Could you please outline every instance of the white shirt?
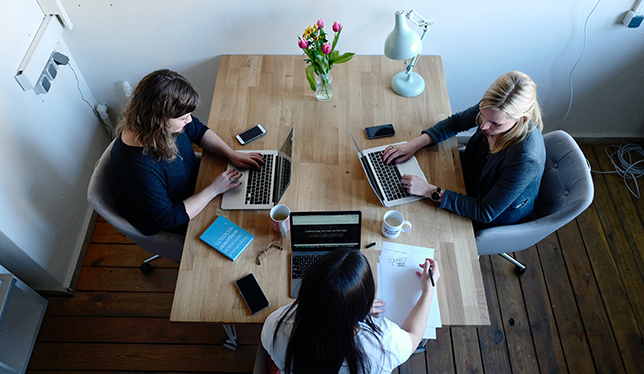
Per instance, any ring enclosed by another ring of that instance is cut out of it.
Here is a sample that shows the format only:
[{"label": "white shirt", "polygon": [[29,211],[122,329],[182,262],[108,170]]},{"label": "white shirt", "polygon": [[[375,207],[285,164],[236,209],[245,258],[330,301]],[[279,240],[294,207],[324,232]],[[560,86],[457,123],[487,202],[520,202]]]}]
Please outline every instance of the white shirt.
[{"label": "white shirt", "polygon": [[[393,322],[385,318],[373,318],[374,323],[383,331],[380,340],[382,344],[383,352],[376,336],[370,332],[366,324],[359,324],[362,328],[355,336],[360,342],[370,362],[371,374],[389,373],[401,364],[407,361],[413,352],[412,343],[410,335]],[[285,358],[286,348],[293,324],[292,324],[295,308],[289,317],[282,325],[274,346],[273,341],[275,330],[280,320],[290,306],[289,304],[273,312],[266,320],[261,333],[261,342],[278,368],[283,371],[285,366]],[[339,374],[349,373],[349,366],[343,365],[339,371]]]}]

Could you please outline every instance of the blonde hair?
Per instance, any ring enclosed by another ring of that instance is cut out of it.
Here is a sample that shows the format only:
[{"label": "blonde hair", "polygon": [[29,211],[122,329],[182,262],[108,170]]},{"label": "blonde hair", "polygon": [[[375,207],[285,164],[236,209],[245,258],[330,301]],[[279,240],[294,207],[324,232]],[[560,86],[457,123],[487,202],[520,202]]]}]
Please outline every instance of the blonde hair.
[{"label": "blonde hair", "polygon": [[134,90],[132,97],[124,113],[124,118],[117,128],[117,133],[121,134],[124,130],[130,130],[135,134],[136,140],[142,144],[144,153],[153,155],[156,159],[173,161],[179,153],[176,144],[176,137],[171,134],[168,122],[169,119],[178,118],[195,110],[199,103],[199,96],[187,79],[175,72],[164,68],[151,73],[144,77]]},{"label": "blonde hair", "polygon": [[[502,75],[493,82],[483,96],[479,105],[479,110],[490,108],[502,111],[510,118],[517,120],[516,124],[508,131],[499,135],[491,148],[491,152],[494,153],[504,150],[525,139],[530,132],[536,128],[542,131],[543,127],[541,109],[537,99],[536,85],[527,74],[516,71],[512,71]],[[480,112],[477,118],[477,123],[480,127],[482,123]]]}]

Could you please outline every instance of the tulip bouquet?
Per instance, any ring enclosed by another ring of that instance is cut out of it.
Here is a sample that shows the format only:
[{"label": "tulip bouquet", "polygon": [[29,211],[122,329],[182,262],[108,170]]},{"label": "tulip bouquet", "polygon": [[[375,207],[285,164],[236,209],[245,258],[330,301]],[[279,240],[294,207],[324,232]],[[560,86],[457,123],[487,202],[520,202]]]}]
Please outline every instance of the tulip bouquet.
[{"label": "tulip bouquet", "polygon": [[308,27],[305,31],[302,37],[298,37],[298,45],[308,57],[305,62],[310,63],[306,69],[306,76],[312,90],[316,91],[315,75],[318,75],[323,81],[328,77],[330,70],[334,64],[349,62],[355,53],[347,52],[341,55],[335,48],[342,30],[342,25],[335,21],[332,28],[335,33],[332,43],[329,43],[326,32],[324,30],[324,23],[321,18],[317,23]]}]

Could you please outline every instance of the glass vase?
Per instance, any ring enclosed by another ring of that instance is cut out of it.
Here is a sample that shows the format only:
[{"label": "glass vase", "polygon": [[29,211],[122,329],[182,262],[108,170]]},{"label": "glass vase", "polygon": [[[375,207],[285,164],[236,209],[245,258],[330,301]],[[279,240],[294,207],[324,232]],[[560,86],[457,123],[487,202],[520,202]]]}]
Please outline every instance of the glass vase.
[{"label": "glass vase", "polygon": [[333,92],[333,88],[332,83],[333,79],[330,73],[328,74],[315,75],[316,87],[316,99],[320,101],[327,101],[331,99]]}]

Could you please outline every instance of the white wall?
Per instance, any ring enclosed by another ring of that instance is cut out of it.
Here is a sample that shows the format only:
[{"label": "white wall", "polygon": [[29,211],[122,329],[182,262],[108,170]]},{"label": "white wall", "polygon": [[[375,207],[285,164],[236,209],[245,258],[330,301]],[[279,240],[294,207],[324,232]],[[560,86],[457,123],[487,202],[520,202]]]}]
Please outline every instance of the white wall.
[{"label": "white wall", "polygon": [[[174,0],[62,0],[76,27],[64,36],[99,101],[108,103],[113,121],[118,115],[123,97],[120,81],[127,80],[134,86],[144,75],[156,69],[166,67],[179,71],[192,81],[203,97],[203,104],[195,114],[205,120],[208,114],[220,54],[298,54],[297,35],[321,16],[329,26],[335,19],[345,26],[339,46],[341,51],[352,51],[362,54],[382,54],[384,40],[393,27],[394,11],[414,8],[423,16],[434,19],[435,23],[425,41],[423,54],[437,54],[442,56],[453,111],[461,110],[477,102],[491,82],[499,75],[510,70],[523,70],[537,82],[546,120],[546,131],[555,129],[564,117],[570,100],[569,73],[582,52],[585,19],[598,1],[594,0],[552,0],[530,1],[496,0],[484,2],[473,0],[444,1],[332,0],[322,2],[309,0],[246,1]],[[575,136],[644,137],[644,97],[641,83],[644,77],[644,26],[631,30],[620,24],[622,15],[633,5],[634,0],[602,0],[588,23],[588,48],[574,75],[575,99],[571,113],[563,127]]]},{"label": "white wall", "polygon": [[[14,76],[44,16],[35,0],[18,1],[0,0],[0,56],[0,159],[0,264],[37,290],[64,291],[68,289],[81,249],[91,213],[86,197],[88,181],[94,165],[108,142],[107,133],[86,103],[81,100],[76,80],[69,66],[62,66],[48,94],[38,96],[33,90],[23,91]],[[56,49],[71,57],[70,65],[74,66],[80,80],[80,88],[88,102],[95,103],[94,98],[62,38]]]}]

